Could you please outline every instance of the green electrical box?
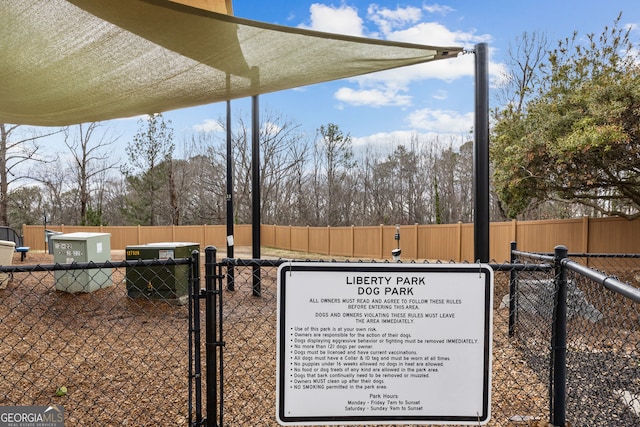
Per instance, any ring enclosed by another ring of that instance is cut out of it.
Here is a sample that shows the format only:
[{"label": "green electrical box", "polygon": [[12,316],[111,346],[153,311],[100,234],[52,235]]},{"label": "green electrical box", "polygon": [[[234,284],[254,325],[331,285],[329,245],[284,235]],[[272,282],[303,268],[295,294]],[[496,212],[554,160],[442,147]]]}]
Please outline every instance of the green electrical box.
[{"label": "green electrical box", "polygon": [[[126,284],[129,297],[134,298],[162,299],[177,304],[184,304],[188,301],[189,277],[188,265],[182,264],[180,265],[146,266],[132,266],[126,268]],[[164,242],[160,243],[152,243],[143,245],[126,247],[126,261],[145,260],[161,260],[190,258],[194,250],[199,251],[199,243],[185,242]]]},{"label": "green electrical box", "polygon": [[[82,263],[91,262],[100,263],[111,261],[110,233],[99,233],[77,232],[76,233],[60,234],[51,237],[53,249],[54,262],[61,264]],[[112,285],[112,268],[102,268],[98,269],[66,270],[54,270],[56,289],[62,291],[70,293],[87,292],[92,292]]]}]

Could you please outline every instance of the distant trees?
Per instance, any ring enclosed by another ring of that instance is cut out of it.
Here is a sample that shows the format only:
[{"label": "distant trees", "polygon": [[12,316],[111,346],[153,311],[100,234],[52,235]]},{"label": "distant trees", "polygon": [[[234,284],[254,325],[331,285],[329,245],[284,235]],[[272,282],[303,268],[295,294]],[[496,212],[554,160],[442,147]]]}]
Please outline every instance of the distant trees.
[{"label": "distant trees", "polygon": [[[560,41],[556,48],[547,52],[546,60],[538,67],[539,79],[529,80],[523,78],[522,94],[532,94],[523,98],[522,107],[512,103],[497,112],[492,141],[492,158],[495,168],[495,183],[497,192],[508,216],[514,218],[548,201],[562,202],[570,206],[580,205],[591,211],[605,215],[617,215],[630,219],[640,217],[640,68],[638,60],[638,49],[629,38],[630,28],[620,28],[620,15],[611,28],[607,28],[598,36],[592,34],[586,35],[586,43],[581,43],[577,33]],[[539,50],[524,50],[525,55],[539,55]]]},{"label": "distant trees", "polygon": [[[391,140],[382,145],[355,146],[351,136],[334,123],[319,126],[314,139],[303,132],[299,124],[277,113],[266,111],[261,115],[260,127],[262,218],[263,223],[318,226],[338,226],[472,221],[472,168],[471,143],[445,142],[414,135],[406,141]],[[176,158],[173,128],[160,114],[139,121],[139,130],[125,148],[126,160],[116,168],[111,146],[115,139],[100,131],[101,123],[85,124],[62,134],[66,149],[56,161],[36,174],[41,184],[16,188],[11,194],[14,208],[9,212],[25,223],[39,223],[46,213],[48,223],[60,224],[115,225],[223,224],[226,219],[226,138],[219,133],[195,133],[182,135],[182,158]],[[251,223],[251,130],[241,115],[234,120],[232,136],[234,204],[233,218],[236,223]]]},{"label": "distant trees", "polygon": [[[332,123],[319,127],[315,141],[310,141],[295,122],[271,111],[265,111],[261,116],[260,130],[261,170],[261,215],[264,223],[319,226],[344,226],[348,225],[429,223],[435,221],[435,181],[439,182],[443,221],[472,221],[472,159],[470,142],[460,147],[451,142],[445,144],[436,140],[424,140],[416,135],[405,143],[393,142],[386,148],[354,147],[351,136]],[[173,161],[173,176],[186,180],[179,191],[183,223],[224,223],[226,216],[226,139],[217,134],[198,133],[192,135],[186,144],[189,155],[183,159]],[[251,183],[250,129],[243,117],[238,115],[233,123],[232,136],[234,204],[233,219],[238,223],[251,223]],[[138,174],[127,176],[129,194],[137,194],[137,190],[130,185],[147,173],[140,168]],[[164,175],[164,185],[157,188],[156,198],[169,197],[169,176]],[[170,223],[170,217],[156,214],[164,224]],[[134,207],[128,202],[127,209]]]}]

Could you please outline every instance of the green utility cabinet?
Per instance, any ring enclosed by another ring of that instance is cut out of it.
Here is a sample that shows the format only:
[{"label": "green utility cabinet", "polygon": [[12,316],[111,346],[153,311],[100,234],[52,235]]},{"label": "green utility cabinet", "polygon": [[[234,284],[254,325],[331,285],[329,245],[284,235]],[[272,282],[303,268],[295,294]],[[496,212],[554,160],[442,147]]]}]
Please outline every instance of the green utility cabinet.
[{"label": "green utility cabinet", "polygon": [[[188,265],[169,265],[158,266],[131,266],[126,268],[126,284],[129,297],[136,298],[159,299],[178,304],[184,304],[188,301],[189,277]],[[199,251],[199,243],[187,242],[161,242],[135,246],[126,246],[126,261],[143,260],[161,260],[190,258],[194,250]]]},{"label": "green utility cabinet", "polygon": [[[110,233],[99,233],[77,232],[74,233],[51,235],[53,250],[54,262],[60,264],[83,263],[91,262],[100,263],[111,261]],[[56,289],[62,291],[70,293],[87,292],[92,292],[112,285],[112,268],[101,268],[97,269],[67,270],[54,270]]]}]

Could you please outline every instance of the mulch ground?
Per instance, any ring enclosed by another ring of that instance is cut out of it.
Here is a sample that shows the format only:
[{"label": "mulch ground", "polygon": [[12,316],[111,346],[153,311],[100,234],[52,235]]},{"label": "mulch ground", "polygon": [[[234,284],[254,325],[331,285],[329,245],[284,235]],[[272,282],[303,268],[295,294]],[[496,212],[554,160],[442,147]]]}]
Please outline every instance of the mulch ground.
[{"label": "mulch ground", "polygon": [[[190,411],[188,403],[196,397],[189,385],[189,327],[187,307],[154,300],[128,298],[124,269],[113,269],[113,285],[88,294],[69,294],[55,289],[55,276],[50,272],[15,273],[5,290],[0,290],[0,377],[5,385],[0,392],[0,405],[62,405],[65,411],[66,426],[98,425],[103,426],[187,426]],[[250,267],[237,271],[236,291],[224,291],[224,316],[225,426],[275,426],[275,380],[276,308],[275,270],[264,272],[260,299],[252,295]],[[492,399],[493,417],[490,426],[545,426],[548,397],[546,379],[530,367],[526,358],[518,349],[518,343],[507,336],[507,309],[496,309],[494,317],[494,350]],[[14,264],[52,264],[52,256],[44,253],[29,253],[24,263],[14,256]],[[66,386],[69,392],[63,397],[55,397],[56,388]],[[113,251],[112,261],[124,260],[124,252]],[[250,257],[249,251],[236,250],[236,257]],[[503,297],[503,289],[496,292],[496,299]],[[280,257],[282,252],[265,256]]]}]

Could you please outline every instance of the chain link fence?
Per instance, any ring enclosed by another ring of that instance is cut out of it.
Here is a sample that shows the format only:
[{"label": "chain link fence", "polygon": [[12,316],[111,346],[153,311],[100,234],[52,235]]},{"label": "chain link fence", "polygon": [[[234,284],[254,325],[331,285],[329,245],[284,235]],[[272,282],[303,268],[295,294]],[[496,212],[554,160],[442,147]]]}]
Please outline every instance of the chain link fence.
[{"label": "chain link fence", "polygon": [[[162,426],[192,424],[192,389],[189,378],[191,364],[189,307],[175,290],[183,288],[184,272],[173,267],[189,264],[189,260],[169,260],[156,265],[128,261],[86,265],[23,265],[0,268],[0,279],[5,289],[0,289],[0,373],[5,385],[0,393],[0,405],[63,405],[67,426],[101,425]],[[567,283],[567,419],[571,426],[628,426],[640,424],[640,352],[638,304],[579,273],[571,271]],[[491,426],[546,426],[553,406],[552,353],[556,266],[548,260],[522,259],[510,264],[492,264],[495,270],[492,401]],[[223,400],[219,402],[225,427],[275,426],[277,269],[283,260],[225,260],[220,260],[220,304],[224,345],[221,351]],[[637,287],[640,270],[639,257],[599,258],[572,257]],[[85,281],[91,292],[67,292],[69,276]],[[66,394],[56,397],[59,387],[66,387]],[[200,307],[202,323],[207,317],[204,306]]]},{"label": "chain link fence", "polygon": [[[569,254],[568,260],[576,264],[567,272],[566,303],[566,385],[553,383],[553,349],[553,323],[557,314],[555,305],[558,289],[555,283],[556,277],[546,277],[538,272],[517,272],[517,290],[516,321],[512,336],[518,343],[527,365],[541,378],[547,378],[549,396],[555,387],[566,387],[566,418],[571,426],[629,426],[640,425],[640,306],[637,301],[607,288],[583,273],[601,274],[627,284],[631,290],[638,287],[640,276],[640,255],[610,255]],[[537,262],[525,254],[519,261]],[[576,267],[591,266],[591,270]],[[554,407],[550,404],[549,413]]]},{"label": "chain link fence", "polygon": [[[275,426],[276,384],[276,310],[277,306],[276,277],[278,265],[285,261],[251,260],[221,260],[225,269],[233,271],[232,291],[227,279],[223,279],[224,346],[224,426],[233,427],[248,426]],[[529,357],[520,347],[521,342],[509,336],[509,306],[508,302],[510,277],[509,270],[495,272],[494,320],[492,414],[491,426],[536,425],[540,421],[548,419],[549,402],[548,395],[548,375],[541,375],[528,363]],[[539,351],[547,352],[547,371],[548,367],[548,341],[538,343]],[[544,271],[538,273],[546,279],[552,280],[554,274]],[[260,294],[256,295],[256,282],[260,282]]]},{"label": "chain link fence", "polygon": [[[574,272],[569,275],[567,295],[568,340],[567,371],[567,420],[571,426],[628,426],[640,424],[639,402],[640,390],[640,343],[638,332],[638,304],[604,288],[590,279]],[[532,262],[524,263],[492,265],[495,270],[493,352],[492,417],[489,426],[547,426],[553,409],[553,353],[552,349],[556,273],[553,262]],[[223,267],[233,272],[233,282],[223,279],[224,347],[224,426],[275,426],[275,395],[276,298],[276,273],[279,261],[222,260]],[[633,280],[640,266],[629,262],[629,257],[625,263],[627,279]],[[256,282],[260,291],[256,294]]]},{"label": "chain link fence", "polygon": [[[55,264],[21,265],[0,268],[0,377],[3,385],[0,391],[0,406],[40,406],[61,405],[64,409],[66,426],[188,426],[189,410],[187,404],[189,351],[188,309],[179,298],[171,293],[176,283],[184,281],[184,269],[189,267],[189,259],[152,262],[116,262],[63,265]],[[29,254],[29,260],[33,262],[39,254]]]}]

